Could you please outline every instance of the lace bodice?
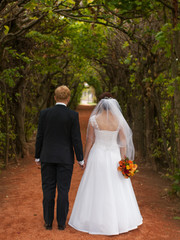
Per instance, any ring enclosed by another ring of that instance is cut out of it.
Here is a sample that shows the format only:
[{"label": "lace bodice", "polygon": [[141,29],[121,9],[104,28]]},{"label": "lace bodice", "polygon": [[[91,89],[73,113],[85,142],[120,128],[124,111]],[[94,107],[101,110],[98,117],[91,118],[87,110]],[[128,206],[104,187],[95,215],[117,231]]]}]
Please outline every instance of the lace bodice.
[{"label": "lace bodice", "polygon": [[92,125],[94,129],[95,139],[94,145],[95,144],[101,145],[101,147],[105,147],[106,149],[113,148],[118,146],[117,144],[117,140],[119,129],[116,130],[118,131],[114,131],[104,130],[99,129],[99,127],[95,118],[96,117],[92,117],[91,122]]},{"label": "lace bodice", "polygon": [[118,131],[111,131],[101,130],[95,129],[95,140],[94,144],[97,144],[102,146],[100,147],[105,147],[106,149],[109,148],[107,149],[111,148],[115,148],[118,147],[117,141]]}]

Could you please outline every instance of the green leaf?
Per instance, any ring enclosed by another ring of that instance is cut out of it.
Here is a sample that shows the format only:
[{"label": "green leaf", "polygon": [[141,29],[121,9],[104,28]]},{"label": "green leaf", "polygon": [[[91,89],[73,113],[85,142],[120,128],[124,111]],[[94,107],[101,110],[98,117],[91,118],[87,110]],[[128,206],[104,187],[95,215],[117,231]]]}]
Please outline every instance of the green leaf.
[{"label": "green leaf", "polygon": [[122,47],[124,49],[129,46],[129,43],[126,41],[125,41]]},{"label": "green leaf", "polygon": [[9,31],[9,27],[6,25],[5,24],[4,29],[5,27],[4,34],[7,35]]}]

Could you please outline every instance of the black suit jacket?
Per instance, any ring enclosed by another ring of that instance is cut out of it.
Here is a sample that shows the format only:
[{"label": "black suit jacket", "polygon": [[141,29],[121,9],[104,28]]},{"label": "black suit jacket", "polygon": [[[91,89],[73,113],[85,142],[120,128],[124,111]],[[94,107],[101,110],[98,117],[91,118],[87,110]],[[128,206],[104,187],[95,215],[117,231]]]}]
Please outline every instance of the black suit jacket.
[{"label": "black suit jacket", "polygon": [[76,157],[78,161],[83,161],[83,151],[80,132],[79,119],[78,113],[70,109],[63,105],[58,104],[53,107],[42,110],[40,113],[37,136],[36,139],[36,145],[35,158],[40,158],[41,163],[42,162],[54,163],[73,164],[74,162],[74,153],[73,148],[75,151]]}]

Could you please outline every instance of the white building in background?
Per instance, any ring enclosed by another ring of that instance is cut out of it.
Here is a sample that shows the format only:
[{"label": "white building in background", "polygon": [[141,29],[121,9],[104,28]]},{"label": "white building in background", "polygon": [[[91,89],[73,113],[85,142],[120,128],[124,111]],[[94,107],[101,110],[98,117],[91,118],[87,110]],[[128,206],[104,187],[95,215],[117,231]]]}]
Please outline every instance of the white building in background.
[{"label": "white building in background", "polygon": [[84,83],[84,87],[85,87],[83,90],[81,98],[80,104],[85,105],[91,105],[95,104],[96,100],[95,92],[94,88],[88,85],[88,83]]}]

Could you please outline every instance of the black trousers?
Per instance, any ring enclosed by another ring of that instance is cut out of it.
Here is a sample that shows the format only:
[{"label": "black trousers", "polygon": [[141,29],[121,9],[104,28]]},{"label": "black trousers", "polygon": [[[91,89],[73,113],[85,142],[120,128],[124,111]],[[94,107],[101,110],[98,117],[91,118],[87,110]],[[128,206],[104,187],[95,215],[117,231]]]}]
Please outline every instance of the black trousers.
[{"label": "black trousers", "polygon": [[73,164],[66,164],[68,165],[63,164],[49,163],[43,163],[42,161],[41,166],[42,185],[43,195],[43,212],[45,223],[49,224],[53,224],[54,214],[55,197],[56,189],[56,185],[57,187],[58,192],[57,203],[57,219],[58,225],[65,225],[66,220],[69,208],[68,192],[69,192],[72,174],[73,168]]}]

